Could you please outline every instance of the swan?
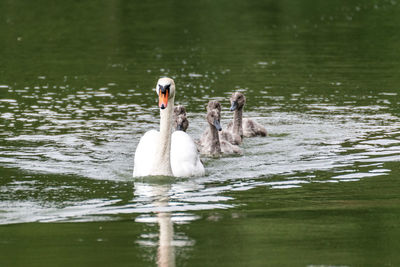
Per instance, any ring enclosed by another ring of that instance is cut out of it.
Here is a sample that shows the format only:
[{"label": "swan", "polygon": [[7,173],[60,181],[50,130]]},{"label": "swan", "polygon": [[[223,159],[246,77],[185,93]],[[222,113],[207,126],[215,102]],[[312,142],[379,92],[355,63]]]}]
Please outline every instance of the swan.
[{"label": "swan", "polygon": [[218,109],[217,110],[220,114],[222,110],[221,105],[218,101],[214,100],[210,100],[207,105],[206,110],[207,108],[207,111],[214,109]]},{"label": "swan", "polygon": [[189,125],[189,122],[186,115],[186,110],[184,106],[180,105],[174,107],[174,126],[175,130],[180,130],[186,132],[187,129]]},{"label": "swan", "polygon": [[[246,100],[244,94],[239,92],[234,92],[230,98],[231,106],[230,110],[234,112],[234,116],[233,121],[229,122],[225,131],[222,133],[227,140],[233,144],[240,144],[243,137],[267,136],[267,130],[262,125],[251,119],[247,118],[242,118],[243,108],[245,104]],[[238,137],[240,137],[240,142],[238,138]]]},{"label": "swan", "polygon": [[[242,154],[241,149],[237,146],[233,145],[225,140],[220,140],[218,132],[222,130],[220,122],[220,109],[218,109],[219,103],[213,100],[208,103],[207,110],[207,114],[206,118],[209,125],[209,128],[205,130],[198,142],[198,147],[201,154],[209,156],[219,156],[222,154]],[[212,108],[216,106],[218,108]]]},{"label": "swan", "polygon": [[[232,144],[234,145],[238,145],[242,143],[242,137],[238,134],[231,131],[229,131],[222,129],[224,130],[222,130],[218,132],[220,141],[223,140],[227,141]],[[218,101],[212,100],[211,102],[210,100],[207,106],[207,111],[214,109],[217,109],[221,114],[222,107],[221,109],[221,105]]]},{"label": "swan", "polygon": [[175,84],[172,78],[160,78],[157,83],[156,90],[159,97],[160,119],[160,131],[152,130],[148,131],[142,136],[136,149],[134,160],[134,167],[133,176],[176,176],[180,177],[195,176],[202,176],[205,172],[204,167],[200,160],[199,154],[196,146],[193,140],[189,135],[182,131],[176,131],[171,135],[173,120],[174,101],[175,93]]}]

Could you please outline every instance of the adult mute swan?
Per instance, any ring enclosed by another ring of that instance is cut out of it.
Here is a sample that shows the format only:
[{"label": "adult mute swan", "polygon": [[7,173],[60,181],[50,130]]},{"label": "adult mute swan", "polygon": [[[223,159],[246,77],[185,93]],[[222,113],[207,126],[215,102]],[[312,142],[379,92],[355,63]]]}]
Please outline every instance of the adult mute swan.
[{"label": "adult mute swan", "polygon": [[225,140],[220,139],[218,132],[222,130],[220,123],[220,117],[221,119],[220,111],[221,111],[219,102],[213,100],[208,103],[207,110],[207,114],[206,118],[209,125],[209,128],[205,130],[203,134],[198,142],[198,146],[200,153],[209,156],[219,156],[222,154],[242,154],[241,149],[237,146],[232,144]]},{"label": "adult mute swan", "polygon": [[198,153],[197,148],[191,137],[182,131],[176,131],[172,133],[175,90],[175,84],[173,80],[169,78],[160,78],[157,83],[156,90],[159,97],[160,119],[160,131],[152,130],[146,132],[142,137],[136,149],[134,161],[134,167],[133,176],[178,176],[180,177],[204,175],[205,172]]},{"label": "adult mute swan", "polygon": [[[239,92],[234,92],[230,98],[231,106],[230,110],[234,112],[234,116],[233,121],[229,122],[226,129],[224,130],[222,134],[226,140],[233,144],[240,144],[243,137],[267,136],[267,131],[262,125],[251,119],[247,118],[242,118],[243,110],[246,100],[245,96]],[[240,139],[237,139],[239,135]]]}]

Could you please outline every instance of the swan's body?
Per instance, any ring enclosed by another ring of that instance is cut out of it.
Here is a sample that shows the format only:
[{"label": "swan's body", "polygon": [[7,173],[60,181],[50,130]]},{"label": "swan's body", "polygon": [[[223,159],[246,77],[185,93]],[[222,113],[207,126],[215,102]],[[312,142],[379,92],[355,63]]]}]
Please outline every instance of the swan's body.
[{"label": "swan's body", "polygon": [[177,131],[172,134],[172,115],[174,107],[175,85],[173,80],[169,78],[162,78],[158,81],[156,90],[159,95],[160,119],[160,131],[152,130],[145,133],[138,144],[135,154],[133,176],[152,176],[156,175],[169,176],[187,176],[204,175],[204,168],[202,164],[196,147],[190,136],[181,131]]},{"label": "swan's body", "polygon": [[[198,151],[196,145],[193,140],[186,132],[189,125],[189,122],[186,115],[186,110],[184,106],[180,105],[174,107],[174,122],[173,122],[175,130],[172,135],[171,146],[171,165],[173,172],[174,176],[192,176],[198,173],[204,174],[204,168],[199,159],[198,155]],[[193,163],[192,159],[197,159]]]},{"label": "swan's body", "polygon": [[[133,176],[147,176],[151,174],[154,163],[154,157],[157,152],[157,142],[160,138],[160,132],[153,130],[149,130],[142,136],[136,149],[134,161],[134,167]],[[171,173],[172,175],[172,168]]]},{"label": "swan's body", "polygon": [[242,142],[242,136],[236,132],[231,129],[230,130],[231,123],[229,123],[226,129],[223,129],[219,134],[221,140],[224,140],[234,145],[240,145]]},{"label": "swan's body", "polygon": [[[242,121],[242,136],[245,137],[263,136],[267,136],[268,134],[264,126],[263,126],[257,122],[252,119],[248,118],[243,118]],[[232,121],[228,123],[227,128],[226,130],[231,132],[233,133],[235,128],[234,125],[234,121],[233,123]],[[236,133],[239,131],[237,130],[234,132]]]},{"label": "swan's body", "polygon": [[209,128],[205,130],[203,134],[198,142],[198,147],[201,154],[208,156],[219,156],[222,154],[242,154],[241,149],[237,146],[233,145],[225,140],[221,140],[219,135],[219,131],[221,131],[220,120],[220,107],[218,110],[218,105],[213,107],[212,105],[216,103],[210,103],[215,101],[210,101],[207,110],[207,121],[209,125]]},{"label": "swan's body", "polygon": [[231,111],[234,111],[234,116],[233,121],[229,122],[226,129],[222,131],[223,138],[233,144],[240,144],[243,137],[267,136],[267,132],[265,128],[260,124],[253,120],[249,118],[243,118],[243,108],[245,104],[246,100],[245,96],[241,92],[233,93],[230,99],[231,103]]},{"label": "swan's body", "polygon": [[176,131],[172,134],[171,153],[171,165],[174,176],[183,177],[195,176],[204,175],[205,171],[202,163],[201,163],[198,151],[196,145],[191,137],[186,133],[182,131]]}]

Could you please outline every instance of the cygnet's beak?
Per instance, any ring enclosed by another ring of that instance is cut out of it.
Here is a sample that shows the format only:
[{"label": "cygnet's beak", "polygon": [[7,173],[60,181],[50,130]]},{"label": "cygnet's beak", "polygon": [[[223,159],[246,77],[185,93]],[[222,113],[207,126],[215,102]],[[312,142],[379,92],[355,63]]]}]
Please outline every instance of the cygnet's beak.
[{"label": "cygnet's beak", "polygon": [[238,106],[238,102],[237,101],[233,101],[231,107],[230,106],[230,111],[232,111],[236,110]]},{"label": "cygnet's beak", "polygon": [[160,90],[159,95],[159,108],[164,109],[167,107],[168,103],[168,98],[169,90]]},{"label": "cygnet's beak", "polygon": [[220,131],[222,130],[222,128],[219,120],[217,119],[214,120],[214,125],[217,130]]}]

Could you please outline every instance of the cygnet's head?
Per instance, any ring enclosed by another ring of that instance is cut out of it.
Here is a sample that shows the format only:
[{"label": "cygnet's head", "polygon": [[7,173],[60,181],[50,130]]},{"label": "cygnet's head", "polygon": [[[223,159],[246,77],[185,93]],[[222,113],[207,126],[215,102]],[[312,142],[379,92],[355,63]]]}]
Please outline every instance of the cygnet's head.
[{"label": "cygnet's head", "polygon": [[179,106],[175,106],[174,109],[174,115],[177,116],[182,114],[186,115],[186,110],[184,106],[182,105],[177,105]]},{"label": "cygnet's head", "polygon": [[185,107],[180,105],[174,107],[174,127],[176,130],[180,130],[186,132],[187,129],[189,125],[189,123],[187,119]]},{"label": "cygnet's head", "polygon": [[174,80],[170,78],[164,77],[165,78],[160,78],[157,83],[156,90],[157,93],[159,97],[159,108],[164,109],[167,107],[168,103],[169,100],[174,98],[175,94],[175,85]]},{"label": "cygnet's head", "polygon": [[206,117],[209,124],[214,126],[218,131],[221,131],[222,129],[220,122],[220,112],[216,109],[210,109],[212,110],[208,110],[207,115],[207,117]]},{"label": "cygnet's head", "polygon": [[210,100],[208,103],[207,107],[207,111],[214,109],[217,109],[220,113],[221,111],[221,105],[218,101],[214,100]]},{"label": "cygnet's head", "polygon": [[231,106],[230,110],[233,111],[235,110],[242,109],[245,104],[246,100],[245,96],[242,94],[244,93],[236,92],[234,93],[233,93],[230,99],[231,105]]}]

